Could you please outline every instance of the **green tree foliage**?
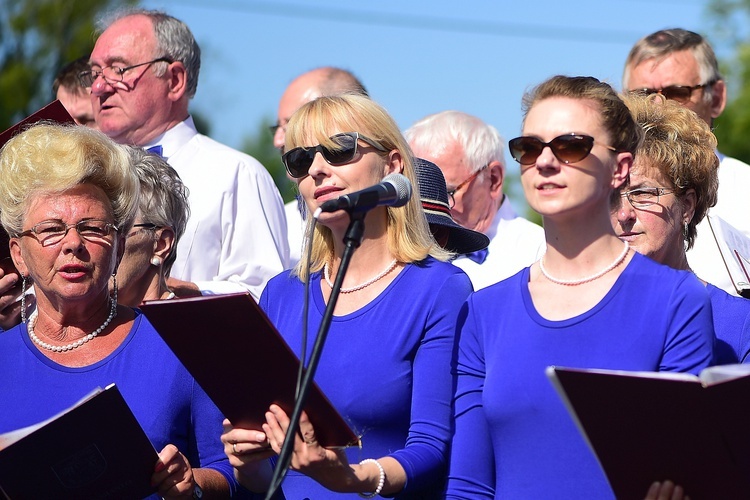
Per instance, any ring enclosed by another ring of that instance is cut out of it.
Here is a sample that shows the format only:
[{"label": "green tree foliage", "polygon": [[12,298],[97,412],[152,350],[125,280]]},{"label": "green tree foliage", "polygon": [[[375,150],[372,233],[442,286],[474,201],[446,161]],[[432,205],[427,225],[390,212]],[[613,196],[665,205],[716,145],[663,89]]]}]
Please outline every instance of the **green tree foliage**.
[{"label": "green tree foliage", "polygon": [[747,28],[750,17],[750,0],[709,0],[709,11],[713,20],[712,41],[729,43],[735,52],[730,59],[722,61],[722,71],[726,77],[728,89],[728,101],[726,109],[714,124],[720,150],[724,153],[750,164],[750,32]]},{"label": "green tree foliage", "polygon": [[284,167],[282,163],[280,153],[273,145],[273,138],[270,132],[270,127],[275,121],[270,118],[266,117],[261,122],[256,129],[255,133],[245,138],[242,145],[241,150],[257,159],[261,163],[263,164],[272,176],[285,202],[291,201],[295,197],[296,191],[296,184],[289,180]]},{"label": "green tree foliage", "polygon": [[53,100],[51,88],[55,73],[66,63],[91,52],[94,42],[94,25],[96,17],[102,13],[115,8],[136,4],[138,0],[0,0],[0,130],[3,130]]}]

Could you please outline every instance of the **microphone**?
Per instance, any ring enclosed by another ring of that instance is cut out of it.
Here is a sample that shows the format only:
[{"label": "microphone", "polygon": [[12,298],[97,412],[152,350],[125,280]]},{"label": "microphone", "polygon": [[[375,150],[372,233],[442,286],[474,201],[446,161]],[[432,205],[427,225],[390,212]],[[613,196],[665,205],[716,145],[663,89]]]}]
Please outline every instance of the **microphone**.
[{"label": "microphone", "polygon": [[340,196],[336,199],[324,202],[318,209],[322,212],[332,212],[343,209],[355,212],[364,212],[381,205],[399,207],[405,205],[411,197],[412,187],[408,178],[401,174],[395,173],[387,176],[378,184],[362,190]]}]

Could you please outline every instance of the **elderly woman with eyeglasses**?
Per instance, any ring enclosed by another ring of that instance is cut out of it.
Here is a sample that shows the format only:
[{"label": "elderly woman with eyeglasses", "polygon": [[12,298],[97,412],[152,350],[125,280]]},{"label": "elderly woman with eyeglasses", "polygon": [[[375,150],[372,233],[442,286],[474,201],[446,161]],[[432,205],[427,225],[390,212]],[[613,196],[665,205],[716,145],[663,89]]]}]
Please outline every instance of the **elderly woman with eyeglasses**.
[{"label": "elderly woman with eyeglasses", "polygon": [[609,218],[611,193],[626,182],[641,133],[623,102],[609,85],[590,77],[555,76],[539,85],[524,97],[523,135],[509,142],[510,151],[521,166],[521,179],[528,204],[542,216],[548,250],[539,261],[507,280],[474,293],[467,302],[466,317],[459,322],[460,334],[455,405],[455,432],[452,444],[447,498],[553,498],[558,499],[613,498],[612,491],[596,459],[544,372],[548,366],[653,371],[698,372],[712,361],[713,334],[707,294],[695,276],[656,263],[630,250],[614,233]]},{"label": "elderly woman with eyeglasses", "polygon": [[[716,140],[706,123],[684,107],[660,97],[626,96],[625,101],[639,126],[644,130],[645,137],[638,149],[628,182],[613,199],[611,222],[618,236],[638,252],[675,269],[690,271],[685,251],[691,248],[696,236],[696,227],[717,200],[719,160],[715,152]],[[731,295],[704,281],[711,300],[714,328],[717,340],[717,364],[747,362],[750,351],[750,300]]]},{"label": "elderly woman with eyeglasses", "polygon": [[123,146],[128,150],[132,165],[138,177],[140,186],[139,207],[134,224],[126,236],[124,254],[117,270],[118,298],[121,304],[135,307],[147,300],[172,299],[176,295],[167,287],[167,278],[172,265],[175,261],[177,244],[184,231],[189,216],[188,191],[175,170],[160,156],[147,152],[143,148]]},{"label": "elderly woman with eyeglasses", "polygon": [[[301,418],[290,470],[282,485],[286,498],[350,498],[357,493],[370,498],[379,495],[403,498],[440,498],[448,455],[452,383],[451,368],[457,315],[472,286],[466,274],[446,261],[451,256],[432,239],[419,197],[414,196],[402,207],[375,207],[364,216],[364,235],[345,276],[315,380],[341,414],[361,436],[362,447],[343,450],[324,449],[316,441],[315,430],[305,417]],[[379,183],[388,174],[401,173],[417,186],[411,152],[396,123],[383,108],[365,96],[347,95],[318,98],[299,109],[288,124],[283,160],[290,176],[295,178],[311,215],[325,202]],[[317,329],[331,295],[333,281],[339,273],[350,216],[345,210],[322,214],[314,231],[311,260],[305,254],[296,268],[269,281],[259,303],[295,352],[300,354],[305,280],[310,282],[310,328]],[[224,435],[225,449],[242,478],[254,457],[247,452],[268,445],[278,454],[290,419],[279,407],[272,407],[262,430],[228,429]],[[315,338],[308,338],[308,354]]]},{"label": "elderly woman with eyeglasses", "polygon": [[[108,284],[122,256],[125,240],[138,210],[139,182],[126,151],[101,133],[84,127],[43,124],[30,128],[8,141],[0,152],[0,220],[10,236],[10,253],[25,285],[34,284],[37,309],[19,325],[0,335],[0,400],[4,405],[0,417],[0,434],[41,422],[73,405],[94,389],[115,383],[155,448],[161,451],[150,480],[156,497],[181,497],[201,494],[227,497],[238,487],[220,441],[223,417],[140,312],[118,304],[117,284],[110,293]],[[28,467],[45,466],[43,456]]]}]

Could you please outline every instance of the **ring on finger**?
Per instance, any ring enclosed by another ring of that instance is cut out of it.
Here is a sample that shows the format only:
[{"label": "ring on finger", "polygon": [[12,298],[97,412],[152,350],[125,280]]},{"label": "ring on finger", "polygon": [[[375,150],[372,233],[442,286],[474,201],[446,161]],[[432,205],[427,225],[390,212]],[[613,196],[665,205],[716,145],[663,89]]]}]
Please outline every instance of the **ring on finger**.
[{"label": "ring on finger", "polygon": [[232,443],[232,450],[235,455],[239,455],[240,454],[236,447],[236,443]]}]

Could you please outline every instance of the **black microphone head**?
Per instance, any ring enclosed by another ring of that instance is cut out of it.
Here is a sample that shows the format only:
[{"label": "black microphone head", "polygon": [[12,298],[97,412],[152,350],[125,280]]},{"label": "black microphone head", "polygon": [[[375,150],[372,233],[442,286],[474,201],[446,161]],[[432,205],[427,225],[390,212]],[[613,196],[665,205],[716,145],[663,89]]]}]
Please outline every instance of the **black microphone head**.
[{"label": "black microphone head", "polygon": [[389,184],[395,188],[397,196],[395,202],[388,205],[398,207],[405,205],[411,197],[412,193],[412,185],[407,177],[398,173],[388,174],[381,182]]}]

